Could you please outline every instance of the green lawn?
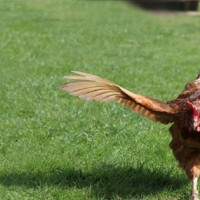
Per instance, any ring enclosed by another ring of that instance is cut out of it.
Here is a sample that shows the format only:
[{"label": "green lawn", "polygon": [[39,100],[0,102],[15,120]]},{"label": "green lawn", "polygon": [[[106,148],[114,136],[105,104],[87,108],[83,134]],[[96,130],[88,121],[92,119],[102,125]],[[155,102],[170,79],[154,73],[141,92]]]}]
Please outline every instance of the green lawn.
[{"label": "green lawn", "polygon": [[72,200],[89,200],[154,199],[167,200],[188,199],[191,186],[183,171],[179,169],[168,145],[170,141],[169,127],[154,123],[137,115],[126,108],[114,103],[106,104],[95,102],[86,102],[58,90],[65,81],[62,76],[69,74],[71,70],[79,70],[95,74],[113,81],[134,92],[144,94],[165,101],[175,98],[182,89],[185,83],[196,77],[200,66],[200,33],[199,16],[169,15],[155,15],[141,11],[121,1],[49,0],[0,0],[0,132],[0,199],[7,200],[47,199]]}]

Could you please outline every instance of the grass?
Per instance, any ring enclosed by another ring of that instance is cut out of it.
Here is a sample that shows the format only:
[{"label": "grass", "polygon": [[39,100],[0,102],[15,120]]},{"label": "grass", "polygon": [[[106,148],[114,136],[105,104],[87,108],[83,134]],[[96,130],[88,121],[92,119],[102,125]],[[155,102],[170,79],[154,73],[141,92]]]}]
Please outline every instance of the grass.
[{"label": "grass", "polygon": [[199,68],[199,17],[195,16],[173,15],[155,15],[141,11],[123,2],[107,1],[29,0],[18,0],[8,1],[0,0],[0,90],[0,129],[1,133],[0,142],[0,199],[10,200],[41,199],[88,199],[92,200],[115,199],[146,199],[150,200],[157,199],[188,199],[191,186],[184,173],[178,167],[169,147],[170,137],[168,127],[149,121],[114,103],[106,104],[95,102],[85,102],[60,91],[59,86],[64,83],[63,76],[69,74],[71,70],[79,70],[95,74],[113,81],[132,91],[150,96],[165,101],[175,98],[183,88],[184,84],[196,76]]}]

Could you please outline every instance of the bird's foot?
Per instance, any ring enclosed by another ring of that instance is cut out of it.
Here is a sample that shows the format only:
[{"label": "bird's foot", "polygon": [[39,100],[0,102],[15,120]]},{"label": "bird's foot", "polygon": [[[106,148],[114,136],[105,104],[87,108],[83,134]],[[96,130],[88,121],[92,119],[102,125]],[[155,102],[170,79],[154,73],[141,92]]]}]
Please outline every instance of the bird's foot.
[{"label": "bird's foot", "polygon": [[198,193],[193,193],[190,198],[190,200],[199,200],[198,195]]}]

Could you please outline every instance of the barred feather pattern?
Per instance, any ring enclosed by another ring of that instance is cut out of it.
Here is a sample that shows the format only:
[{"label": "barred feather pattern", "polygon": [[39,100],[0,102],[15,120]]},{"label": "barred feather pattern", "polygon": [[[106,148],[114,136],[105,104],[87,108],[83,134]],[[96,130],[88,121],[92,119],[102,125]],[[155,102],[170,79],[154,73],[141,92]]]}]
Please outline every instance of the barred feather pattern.
[{"label": "barred feather pattern", "polygon": [[155,99],[149,98],[149,97],[133,93],[112,82],[106,80],[94,75],[77,71],[73,71],[74,75],[63,77],[71,81],[61,86],[61,89],[68,92],[72,95],[78,96],[81,98],[88,100],[94,100],[106,102],[115,101],[131,109],[139,114],[148,118],[153,121],[157,121],[164,124],[174,122],[174,115],[175,113],[173,108],[168,104]]}]

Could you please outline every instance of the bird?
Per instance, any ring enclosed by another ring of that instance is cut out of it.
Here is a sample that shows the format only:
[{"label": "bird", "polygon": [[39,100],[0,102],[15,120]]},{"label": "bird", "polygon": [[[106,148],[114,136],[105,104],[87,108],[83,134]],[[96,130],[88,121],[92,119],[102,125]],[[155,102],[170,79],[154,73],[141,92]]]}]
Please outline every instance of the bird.
[{"label": "bird", "polygon": [[61,90],[65,91],[72,95],[74,95],[87,100],[95,100],[105,102],[115,101],[129,108],[135,112],[153,121],[163,124],[171,124],[169,130],[172,139],[169,146],[180,167],[185,171],[192,184],[190,200],[199,200],[198,189],[198,179],[200,175],[200,72],[195,79],[186,84],[182,92],[175,99],[165,102],[146,96],[134,93],[110,81],[88,73],[77,71],[72,71],[73,74],[68,76],[63,76],[69,81],[61,86]]}]

